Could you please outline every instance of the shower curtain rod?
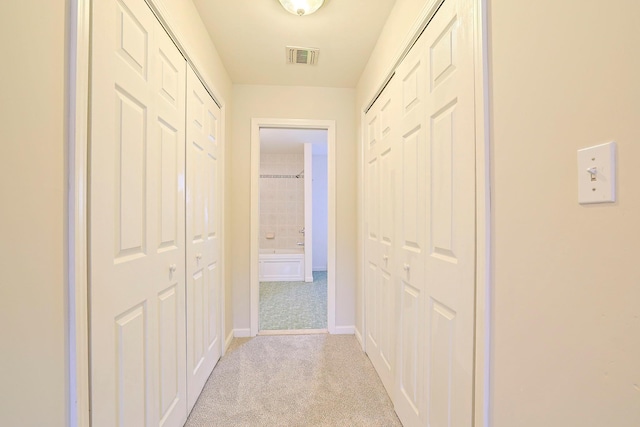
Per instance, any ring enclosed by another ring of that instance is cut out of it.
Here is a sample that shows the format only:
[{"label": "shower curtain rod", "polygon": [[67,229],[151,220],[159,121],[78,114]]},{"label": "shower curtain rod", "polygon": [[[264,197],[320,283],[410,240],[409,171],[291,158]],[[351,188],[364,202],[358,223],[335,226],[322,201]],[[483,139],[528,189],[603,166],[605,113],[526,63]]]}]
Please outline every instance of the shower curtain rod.
[{"label": "shower curtain rod", "polygon": [[262,174],[261,173],[260,178],[285,178],[298,179],[304,177],[304,175],[305,174],[301,173],[297,175],[280,175]]}]

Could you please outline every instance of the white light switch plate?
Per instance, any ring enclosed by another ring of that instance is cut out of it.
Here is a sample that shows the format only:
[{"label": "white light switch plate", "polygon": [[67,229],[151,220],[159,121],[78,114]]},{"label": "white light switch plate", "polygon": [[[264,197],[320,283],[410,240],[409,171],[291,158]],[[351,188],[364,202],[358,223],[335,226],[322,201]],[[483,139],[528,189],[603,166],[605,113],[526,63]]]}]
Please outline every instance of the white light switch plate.
[{"label": "white light switch plate", "polygon": [[580,204],[602,203],[615,202],[615,197],[616,153],[616,145],[614,141],[606,144],[599,145],[578,150],[578,200]]}]

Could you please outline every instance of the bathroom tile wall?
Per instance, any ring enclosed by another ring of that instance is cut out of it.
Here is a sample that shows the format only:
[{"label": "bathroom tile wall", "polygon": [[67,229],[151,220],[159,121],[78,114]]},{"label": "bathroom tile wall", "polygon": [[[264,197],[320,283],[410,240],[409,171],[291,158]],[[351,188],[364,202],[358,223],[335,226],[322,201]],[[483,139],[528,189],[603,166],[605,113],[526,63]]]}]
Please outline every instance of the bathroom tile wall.
[{"label": "bathroom tile wall", "polygon": [[[260,178],[260,249],[279,249],[298,248],[297,242],[304,242],[304,235],[299,232],[304,226],[304,178],[268,178]],[[294,154],[285,154],[263,153],[261,156],[260,175],[298,175],[304,170],[304,153]],[[266,236],[271,233],[275,234],[275,239],[267,239]]]}]

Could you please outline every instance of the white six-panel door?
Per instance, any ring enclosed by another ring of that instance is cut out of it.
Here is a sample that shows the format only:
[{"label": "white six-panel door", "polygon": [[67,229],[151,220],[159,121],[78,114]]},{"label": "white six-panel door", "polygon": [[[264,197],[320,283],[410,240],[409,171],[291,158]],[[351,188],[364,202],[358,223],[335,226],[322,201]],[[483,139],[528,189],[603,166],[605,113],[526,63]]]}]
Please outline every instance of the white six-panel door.
[{"label": "white six-panel door", "polygon": [[424,259],[426,250],[425,235],[426,224],[428,220],[426,213],[427,184],[426,179],[427,141],[425,107],[427,66],[424,51],[425,39],[421,37],[396,72],[399,86],[399,106],[400,110],[399,127],[400,176],[397,202],[400,210],[397,233],[399,237],[397,261],[394,266],[394,276],[399,292],[399,316],[396,388],[394,403],[399,416],[405,426],[420,425],[420,420],[423,410],[422,400],[424,396],[424,354],[425,342],[423,337],[425,318],[425,272]]},{"label": "white six-panel door", "polygon": [[221,209],[219,169],[221,121],[220,109],[206,90],[192,69],[188,66],[187,77],[187,200],[186,222],[187,240],[186,244],[187,274],[187,358],[188,406],[191,410],[221,354],[222,341],[220,331],[221,314],[220,233]]},{"label": "white six-panel door", "polygon": [[474,356],[475,258],[476,227],[475,221],[475,135],[473,30],[474,14],[472,0],[447,0],[424,33],[427,44],[427,95],[426,102],[428,146],[427,177],[427,256],[425,260],[426,297],[425,302],[426,318],[426,423],[430,426],[466,427],[472,425]]},{"label": "white six-panel door", "polygon": [[365,297],[367,301],[367,317],[366,344],[367,352],[389,394],[394,392],[395,372],[394,368],[396,335],[395,327],[396,301],[394,284],[392,278],[392,267],[394,263],[394,224],[396,206],[392,201],[395,196],[396,182],[397,120],[395,110],[397,100],[395,80],[392,79],[366,116],[366,157],[365,161],[367,178],[366,201],[367,207],[365,216],[366,228],[366,280]]},{"label": "white six-panel door", "polygon": [[[472,425],[475,264],[475,135],[473,40],[473,8],[471,0],[446,0],[398,68],[392,80],[366,116],[365,161],[366,274],[365,278],[366,350],[383,382],[388,385],[390,373],[395,373],[392,397],[397,413],[405,426],[464,427]],[[396,336],[390,340],[396,351],[395,358],[382,357],[386,320]],[[383,129],[389,129],[391,167],[384,167]],[[392,216],[395,226],[388,244],[384,229],[385,218]],[[383,123],[381,112],[387,104],[392,106],[391,123]],[[387,280],[393,284],[392,298],[385,294]],[[384,214],[390,204],[396,207]]]},{"label": "white six-panel door", "polygon": [[143,0],[95,0],[93,4],[90,170],[90,264],[91,404],[92,426],[182,426],[186,418],[186,396],[184,216],[185,77],[186,63]]}]

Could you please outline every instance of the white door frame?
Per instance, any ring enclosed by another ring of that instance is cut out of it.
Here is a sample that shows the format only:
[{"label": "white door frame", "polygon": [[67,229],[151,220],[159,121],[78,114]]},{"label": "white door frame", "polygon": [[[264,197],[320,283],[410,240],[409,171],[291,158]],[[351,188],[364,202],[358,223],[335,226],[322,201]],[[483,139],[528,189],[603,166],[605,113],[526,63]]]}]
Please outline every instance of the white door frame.
[{"label": "white door frame", "polygon": [[304,191],[304,269],[305,282],[313,282],[313,215],[313,153],[312,143],[304,143],[304,165],[303,169]]},{"label": "white door frame", "polygon": [[328,299],[327,309],[329,333],[335,333],[335,304],[336,290],[335,286],[336,268],[336,144],[336,124],[334,120],[253,118],[251,124],[251,202],[250,251],[250,330],[251,336],[256,336],[259,331],[259,185],[260,163],[260,128],[320,129],[327,129],[328,159],[328,269],[327,273]]},{"label": "white door frame", "polygon": [[[475,83],[476,187],[476,279],[475,330],[474,415],[474,427],[490,427],[490,391],[492,272],[491,210],[490,127],[488,35],[487,4],[489,0],[474,0],[474,49]],[[365,204],[363,193],[365,153],[366,124],[365,115],[393,76],[397,68],[426,27],[444,0],[428,0],[403,41],[386,74],[361,110],[359,177],[360,181],[359,196],[359,217],[360,237],[366,234],[364,218]],[[361,256],[359,260],[361,295],[361,331],[356,331],[356,336],[365,351],[366,321],[364,290],[365,264],[364,260],[365,248],[365,239],[359,241]]]},{"label": "white door frame", "polygon": [[[73,427],[90,427],[89,319],[88,304],[88,194],[89,115],[90,87],[91,13],[93,0],[71,0],[69,10],[68,66],[67,121],[68,167],[67,206],[67,273],[68,277],[66,325],[68,329],[67,388],[68,426]],[[162,25],[214,100],[221,108],[221,133],[224,137],[221,152],[223,162],[220,167],[220,175],[225,177],[226,117],[226,104],[216,88],[199,70],[204,69],[197,60],[189,54],[188,47],[174,27],[165,17],[170,16],[161,0],[145,0]],[[225,269],[225,238],[223,233],[221,237],[221,275],[223,282],[221,289],[221,308],[220,319],[222,356],[226,352],[225,337],[226,274]],[[222,209],[221,224],[225,224],[224,209]],[[224,185],[219,199],[225,200]]]},{"label": "white door frame", "polygon": [[68,423],[71,427],[90,426],[89,368],[88,282],[87,231],[88,144],[89,104],[90,36],[90,18],[91,0],[77,0],[71,2],[69,18],[68,97],[68,191],[67,207],[68,213],[67,259],[68,289],[67,293],[68,303],[67,321],[68,325]]}]

